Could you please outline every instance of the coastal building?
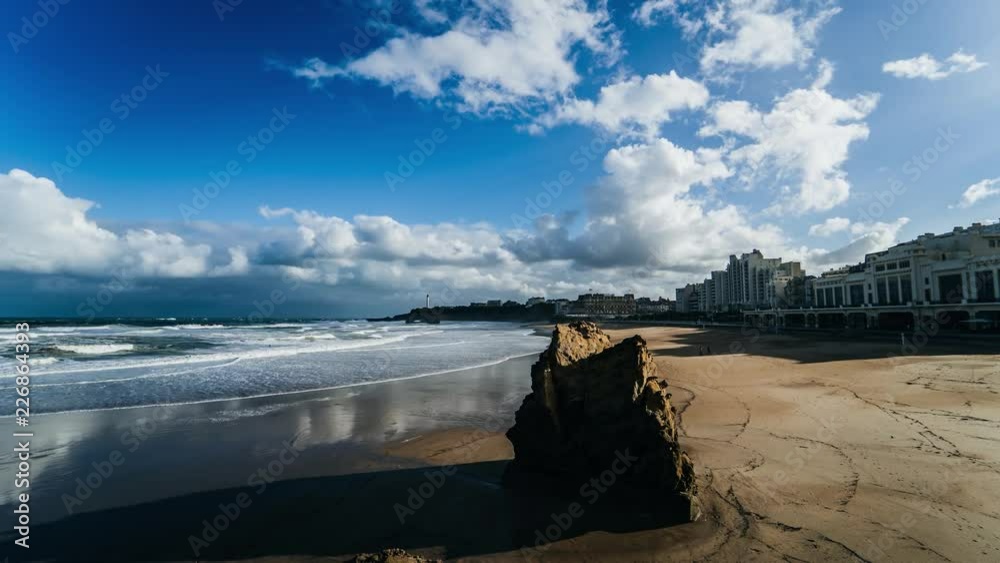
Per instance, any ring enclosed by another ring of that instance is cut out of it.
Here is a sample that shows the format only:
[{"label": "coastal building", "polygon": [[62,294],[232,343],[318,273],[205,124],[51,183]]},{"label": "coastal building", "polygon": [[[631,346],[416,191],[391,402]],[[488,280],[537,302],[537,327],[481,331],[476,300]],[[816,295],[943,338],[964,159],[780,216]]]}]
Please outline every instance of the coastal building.
[{"label": "coastal building", "polygon": [[711,273],[711,278],[705,281],[711,283],[710,287],[706,282],[706,289],[709,293],[707,305],[709,311],[727,311],[729,303],[727,296],[728,289],[727,284],[728,277],[725,271],[718,270]]},{"label": "coastal building", "polygon": [[502,301],[500,300],[489,300],[485,303],[487,307],[501,307],[502,305]]},{"label": "coastal building", "polygon": [[759,250],[755,249],[750,253],[745,253],[740,256],[731,255],[723,278],[724,296],[724,308],[730,310],[763,309],[785,306],[790,302],[804,302],[804,273],[799,262],[783,262],[781,258],[765,258]]},{"label": "coastal building", "polygon": [[975,222],[970,228],[957,227],[951,232],[941,235],[925,234],[912,241],[901,243],[884,251],[867,254],[863,263],[826,272],[815,283],[814,303],[817,307],[954,304],[969,303],[995,303],[1000,301],[1000,224],[983,225]]},{"label": "coastal building", "polygon": [[926,319],[944,316],[950,324],[978,328],[1000,328],[1000,223],[986,225],[975,223],[968,228],[956,227],[950,232],[938,235],[928,233],[885,250],[867,254],[863,263],[829,270],[806,284],[810,291],[807,305],[817,312],[794,316],[790,311],[763,312],[751,316],[774,315],[773,322],[801,323],[808,326],[912,327]]},{"label": "coastal building", "polygon": [[677,289],[675,293],[676,304],[675,305],[675,311],[682,313],[690,313],[699,311],[700,295],[704,290],[704,284],[687,284],[685,287]]},{"label": "coastal building", "polygon": [[765,258],[759,249],[739,256],[731,255],[725,270],[715,270],[700,283],[676,289],[677,310],[683,312],[721,312],[792,306],[801,308],[806,302],[805,273],[798,261],[785,262],[780,258]]},{"label": "coastal building", "polygon": [[635,315],[637,311],[637,304],[633,294],[627,294],[620,296],[609,294],[591,293],[579,295],[573,307],[574,313],[588,316],[601,317],[618,317]]},{"label": "coastal building", "polygon": [[533,298],[529,298],[526,302],[526,306],[532,306],[545,303],[546,301],[544,297],[531,297]]},{"label": "coastal building", "polygon": [[707,312],[711,309],[709,308],[710,298],[710,294],[712,291],[712,280],[706,278],[702,283],[696,284],[698,298],[697,301],[697,312]]},{"label": "coastal building", "polygon": [[637,314],[644,315],[667,313],[673,310],[673,302],[670,301],[662,297],[655,301],[647,297],[643,297],[636,299],[636,304]]},{"label": "coastal building", "polygon": [[571,306],[572,302],[570,300],[562,298],[557,299],[549,299],[544,302],[553,305],[555,315],[561,315],[568,314],[571,310]]}]

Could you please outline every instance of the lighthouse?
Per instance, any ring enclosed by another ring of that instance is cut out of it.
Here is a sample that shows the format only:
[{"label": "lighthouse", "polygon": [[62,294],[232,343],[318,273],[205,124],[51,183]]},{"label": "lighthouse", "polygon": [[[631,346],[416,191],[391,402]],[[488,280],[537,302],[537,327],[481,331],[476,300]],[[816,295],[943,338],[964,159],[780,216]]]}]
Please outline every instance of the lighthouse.
[{"label": "lighthouse", "polygon": [[430,309],[430,296],[428,293],[426,296],[426,303],[425,307],[428,309]]}]

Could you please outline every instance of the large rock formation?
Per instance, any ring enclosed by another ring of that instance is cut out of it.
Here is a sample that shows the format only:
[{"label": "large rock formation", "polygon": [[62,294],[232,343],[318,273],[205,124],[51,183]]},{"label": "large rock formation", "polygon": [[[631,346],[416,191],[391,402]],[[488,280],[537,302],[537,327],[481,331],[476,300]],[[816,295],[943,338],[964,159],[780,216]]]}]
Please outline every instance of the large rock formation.
[{"label": "large rock formation", "polygon": [[590,321],[556,326],[548,349],[541,353],[531,372],[532,389],[517,412],[515,425],[506,433],[515,450],[515,460],[508,466],[505,479],[510,485],[539,476],[549,476],[549,482],[570,484],[577,487],[609,469],[621,470],[624,464],[621,460],[630,460],[627,470],[616,476],[616,484],[608,488],[610,494],[628,493],[671,511],[682,511],[681,519],[696,519],[694,471],[690,459],[679,447],[677,421],[666,390],[666,382],[658,379],[656,366],[642,338],[635,336],[613,346],[609,337]]}]

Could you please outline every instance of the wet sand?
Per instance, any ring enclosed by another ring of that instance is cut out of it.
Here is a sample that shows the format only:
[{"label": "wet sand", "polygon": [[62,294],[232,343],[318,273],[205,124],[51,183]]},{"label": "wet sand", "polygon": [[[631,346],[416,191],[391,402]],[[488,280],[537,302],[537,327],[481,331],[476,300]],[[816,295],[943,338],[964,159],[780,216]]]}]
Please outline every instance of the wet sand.
[{"label": "wet sand", "polygon": [[[675,525],[598,500],[563,528],[554,528],[573,499],[511,493],[498,485],[511,449],[503,434],[528,386],[529,357],[491,368],[244,405],[180,406],[86,503],[87,511],[137,501],[145,504],[82,514],[32,529],[34,560],[193,561],[190,536],[206,537],[204,526],[244,493],[251,502],[199,552],[201,561],[341,561],[358,552],[397,546],[427,556],[473,561],[541,560],[549,561],[1000,561],[1000,357],[995,345],[958,346],[933,340],[902,357],[900,342],[847,337],[830,340],[820,335],[760,335],[740,330],[663,327],[612,329],[615,339],[638,333],[646,338],[682,416],[684,448],[690,452],[698,472],[704,518],[699,522]],[[51,469],[39,470],[36,487],[48,487],[35,506],[66,514],[55,494],[117,442],[128,418],[117,412],[53,415],[47,434],[87,435],[52,447]],[[247,486],[247,476],[279,458],[285,440],[303,449],[263,491]],[[226,411],[263,409],[227,420]],[[555,541],[537,540],[548,529]]]}]

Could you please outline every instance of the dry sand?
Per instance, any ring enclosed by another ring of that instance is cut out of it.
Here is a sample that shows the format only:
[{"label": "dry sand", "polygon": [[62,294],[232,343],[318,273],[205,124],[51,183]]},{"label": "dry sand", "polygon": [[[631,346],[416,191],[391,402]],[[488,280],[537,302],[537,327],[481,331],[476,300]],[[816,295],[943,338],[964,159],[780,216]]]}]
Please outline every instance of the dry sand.
[{"label": "dry sand", "polygon": [[[684,445],[697,468],[705,518],[700,522],[661,529],[621,533],[594,531],[553,543],[532,554],[546,561],[1000,561],[1000,355],[940,355],[933,345],[903,358],[899,342],[865,341],[863,337],[826,342],[814,337],[756,334],[748,331],[657,327],[610,331],[617,340],[638,332],[647,339],[662,374],[671,382],[674,404],[682,414]],[[396,455],[419,456],[434,464],[468,463],[470,458],[501,459],[510,455],[509,445],[499,436],[484,437],[473,453],[454,430],[394,448]],[[509,552],[474,558],[493,561],[521,559],[521,553]],[[700,356],[701,347],[710,347],[713,355]],[[451,450],[446,444],[456,441],[465,444]]]}]

